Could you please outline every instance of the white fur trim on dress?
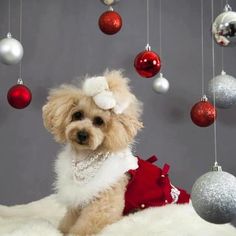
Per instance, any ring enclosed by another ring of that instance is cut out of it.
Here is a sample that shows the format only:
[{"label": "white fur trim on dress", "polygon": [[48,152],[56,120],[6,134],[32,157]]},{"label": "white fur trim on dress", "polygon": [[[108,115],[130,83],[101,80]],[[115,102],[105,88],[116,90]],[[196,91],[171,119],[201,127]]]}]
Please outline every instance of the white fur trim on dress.
[{"label": "white fur trim on dress", "polygon": [[137,158],[132,155],[130,149],[126,149],[120,152],[112,154],[111,153],[98,170],[95,170],[96,172],[93,178],[88,182],[83,184],[79,184],[74,180],[73,175],[72,160],[76,159],[75,154],[71,149],[71,148],[68,144],[64,149],[59,155],[56,161],[55,170],[57,175],[57,179],[55,184],[56,188],[57,194],[59,201],[68,206],[72,206],[85,205],[89,203],[93,199],[101,192],[115,184],[128,170],[138,168],[138,162]]}]

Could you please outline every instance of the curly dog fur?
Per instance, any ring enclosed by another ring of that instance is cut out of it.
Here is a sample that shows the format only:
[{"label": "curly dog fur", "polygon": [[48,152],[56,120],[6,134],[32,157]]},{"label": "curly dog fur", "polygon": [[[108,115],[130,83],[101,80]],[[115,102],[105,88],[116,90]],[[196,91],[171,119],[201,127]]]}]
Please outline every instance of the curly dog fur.
[{"label": "curly dog fur", "polygon": [[[107,71],[103,75],[108,85],[109,92],[112,92],[117,102],[122,105],[123,111],[118,113],[112,109],[101,109],[95,102],[92,96],[88,96],[81,86],[63,85],[58,88],[51,90],[46,104],[43,108],[43,117],[45,126],[54,136],[56,141],[65,145],[65,147],[59,156],[56,165],[57,180],[55,185],[60,200],[66,204],[69,209],[60,224],[59,228],[64,234],[83,235],[93,235],[99,232],[107,225],[115,222],[121,218],[124,207],[124,195],[129,177],[126,172],[133,167],[135,170],[136,162],[129,164],[130,160],[127,159],[127,167],[125,160],[122,160],[123,156],[131,155],[129,151],[124,151],[131,146],[138,131],[143,126],[140,120],[141,108],[141,104],[131,92],[128,83],[128,79],[123,77],[121,71]],[[113,159],[109,157],[107,161],[112,160],[106,168],[108,174],[99,173],[104,176],[99,186],[95,181],[94,184],[78,186],[72,181],[71,173],[72,169],[68,161],[72,156],[78,162],[83,161],[99,153],[100,154],[112,153],[115,157]],[[78,132],[85,132],[86,136],[83,141],[78,140]],[[118,164],[124,161],[124,166]],[[117,165],[122,167],[115,169]]]}]

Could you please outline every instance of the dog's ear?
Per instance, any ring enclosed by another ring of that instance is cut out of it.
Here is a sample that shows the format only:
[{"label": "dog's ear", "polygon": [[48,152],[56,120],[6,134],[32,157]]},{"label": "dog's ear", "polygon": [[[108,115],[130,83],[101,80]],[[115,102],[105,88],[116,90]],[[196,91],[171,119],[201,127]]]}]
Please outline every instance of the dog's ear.
[{"label": "dog's ear", "polygon": [[125,129],[127,134],[127,138],[129,142],[133,142],[132,141],[137,134],[139,130],[143,128],[143,123],[138,119],[134,116],[123,114],[122,114],[118,116],[119,123],[120,122],[122,124]]},{"label": "dog's ear", "polygon": [[127,133],[127,136],[130,141],[132,141],[137,134],[138,131],[143,128],[143,124],[140,117],[142,113],[142,103],[132,94],[131,93],[129,99],[129,103],[128,105],[122,113],[116,115],[121,124],[124,126]]},{"label": "dog's ear", "polygon": [[142,121],[141,123],[140,118],[142,111],[142,104],[135,96],[131,91],[129,85],[129,79],[122,76],[122,71],[119,71],[116,70],[112,71],[106,71],[104,75],[105,76],[109,86],[109,88],[113,93],[119,106],[118,106],[117,110],[113,109],[116,114],[118,119],[125,128],[127,132],[130,139],[132,140],[137,133],[139,129],[143,127]]},{"label": "dog's ear", "polygon": [[72,108],[78,103],[80,94],[80,90],[79,89],[72,86],[62,85],[61,87],[54,89],[51,90],[47,99],[47,103],[42,107],[44,125],[54,136],[56,140],[57,141],[61,143],[65,142],[65,129],[67,125],[70,121],[71,117],[70,113]]}]

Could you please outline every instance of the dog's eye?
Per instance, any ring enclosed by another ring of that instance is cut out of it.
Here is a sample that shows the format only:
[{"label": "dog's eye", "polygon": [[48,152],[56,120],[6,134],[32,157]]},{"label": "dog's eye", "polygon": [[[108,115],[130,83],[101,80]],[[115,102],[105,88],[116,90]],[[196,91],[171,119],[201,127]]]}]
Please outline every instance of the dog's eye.
[{"label": "dog's eye", "polygon": [[84,117],[84,113],[81,111],[77,111],[79,112],[75,112],[72,116],[72,121],[82,120]]},{"label": "dog's eye", "polygon": [[99,126],[100,126],[104,124],[104,120],[100,117],[98,116],[94,118],[93,123],[94,125]]}]

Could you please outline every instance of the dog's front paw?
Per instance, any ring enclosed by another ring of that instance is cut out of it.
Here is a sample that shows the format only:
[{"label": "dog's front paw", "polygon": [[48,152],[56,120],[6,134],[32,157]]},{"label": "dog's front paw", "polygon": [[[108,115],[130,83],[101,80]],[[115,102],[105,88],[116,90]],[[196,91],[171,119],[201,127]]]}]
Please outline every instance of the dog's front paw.
[{"label": "dog's front paw", "polygon": [[69,233],[68,229],[61,226],[57,229],[62,233],[63,236],[70,236]]},{"label": "dog's front paw", "polygon": [[67,234],[62,235],[65,236],[85,236],[77,233],[69,233]]},{"label": "dog's front paw", "polygon": [[74,230],[72,229],[69,234],[65,235],[68,236],[94,236],[97,234],[93,232],[91,232],[91,230],[82,229],[80,230]]}]

